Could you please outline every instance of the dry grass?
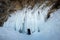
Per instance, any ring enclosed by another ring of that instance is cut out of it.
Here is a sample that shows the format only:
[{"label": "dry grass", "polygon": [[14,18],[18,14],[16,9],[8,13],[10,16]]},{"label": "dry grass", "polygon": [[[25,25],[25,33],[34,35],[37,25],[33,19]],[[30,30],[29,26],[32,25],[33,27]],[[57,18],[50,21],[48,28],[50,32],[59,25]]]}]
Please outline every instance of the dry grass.
[{"label": "dry grass", "polygon": [[[45,0],[0,0],[0,4],[1,2],[4,2],[5,4],[0,5],[0,6],[3,6],[4,8],[2,8],[5,11],[2,13],[0,12],[0,24],[4,23],[8,19],[8,16],[9,16],[10,12],[13,12],[17,10],[23,9],[25,7],[26,4],[28,8],[28,6],[31,6],[32,9],[36,3],[39,3],[40,5],[45,2]],[[53,3],[55,3],[55,5],[53,5],[53,7],[50,9],[49,13],[47,14],[47,17],[50,16],[51,13],[54,12],[54,10],[57,10],[58,8],[60,8],[60,0],[48,0],[48,3],[46,4],[48,6],[52,5]],[[1,8],[1,7],[0,8]]]}]

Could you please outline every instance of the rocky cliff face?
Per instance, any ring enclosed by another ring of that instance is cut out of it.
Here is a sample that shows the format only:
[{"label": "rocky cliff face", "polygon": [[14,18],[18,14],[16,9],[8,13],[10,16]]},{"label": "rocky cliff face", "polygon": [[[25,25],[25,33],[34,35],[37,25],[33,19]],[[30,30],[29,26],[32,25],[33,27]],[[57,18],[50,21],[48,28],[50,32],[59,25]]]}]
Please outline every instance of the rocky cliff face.
[{"label": "rocky cliff face", "polygon": [[21,10],[25,7],[27,7],[27,9],[30,5],[30,9],[33,9],[36,3],[37,5],[37,2],[40,6],[41,5],[46,1],[47,1],[46,6],[51,6],[53,3],[53,5],[49,11],[49,13],[47,15],[47,20],[49,18],[51,13],[55,11],[55,10],[60,8],[60,0],[0,0],[0,25],[2,26],[5,21],[7,21],[7,20],[11,13],[12,12],[19,10]]}]

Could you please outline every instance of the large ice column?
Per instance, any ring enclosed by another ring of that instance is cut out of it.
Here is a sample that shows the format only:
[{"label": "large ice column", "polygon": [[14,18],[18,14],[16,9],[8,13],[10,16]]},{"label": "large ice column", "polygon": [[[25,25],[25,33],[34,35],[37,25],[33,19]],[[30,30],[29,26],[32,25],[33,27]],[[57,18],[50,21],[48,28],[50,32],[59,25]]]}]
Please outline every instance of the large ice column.
[{"label": "large ice column", "polygon": [[42,26],[44,24],[45,20],[47,14],[50,9],[50,7],[45,5],[47,4],[45,3],[44,2],[41,6],[37,3],[32,10],[30,9],[28,8],[30,7],[26,8],[26,7],[21,10],[19,10],[15,12],[12,14],[11,13],[11,17],[8,18],[10,19],[6,20],[8,21],[4,23],[4,27],[6,27],[8,29],[13,29],[17,31],[25,33],[26,31],[27,33],[27,29],[30,29],[32,34],[33,32],[38,31],[39,31],[43,29]]}]

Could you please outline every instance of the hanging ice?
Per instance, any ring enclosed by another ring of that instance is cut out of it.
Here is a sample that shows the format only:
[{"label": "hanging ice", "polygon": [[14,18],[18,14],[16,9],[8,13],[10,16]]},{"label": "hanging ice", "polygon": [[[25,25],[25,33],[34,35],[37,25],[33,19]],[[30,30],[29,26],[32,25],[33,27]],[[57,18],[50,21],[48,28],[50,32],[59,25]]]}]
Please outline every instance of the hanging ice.
[{"label": "hanging ice", "polygon": [[30,29],[32,34],[33,32],[43,30],[42,26],[40,25],[44,25],[43,24],[45,21],[46,16],[48,12],[48,9],[49,11],[51,7],[47,6],[46,7],[46,3],[43,3],[40,7],[39,4],[36,4],[32,10],[30,9],[28,8],[30,7],[26,8],[26,6],[23,10],[19,10],[15,12],[12,14],[11,13],[11,17],[9,17],[8,21],[4,23],[4,27],[6,27],[8,29],[14,30],[25,33],[26,31],[27,33],[27,29]]}]

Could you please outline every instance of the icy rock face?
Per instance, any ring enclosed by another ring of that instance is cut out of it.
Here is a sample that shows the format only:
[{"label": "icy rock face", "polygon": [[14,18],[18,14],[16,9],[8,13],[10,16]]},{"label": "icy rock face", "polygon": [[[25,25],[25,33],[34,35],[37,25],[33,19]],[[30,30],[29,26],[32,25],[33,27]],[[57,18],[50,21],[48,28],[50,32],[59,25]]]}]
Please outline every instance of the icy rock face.
[{"label": "icy rock face", "polygon": [[27,34],[27,29],[30,29],[31,33],[38,31],[42,30],[41,29],[41,25],[43,25],[46,19],[45,19],[47,14],[51,7],[52,6],[48,7],[50,6],[46,6],[46,3],[43,3],[41,6],[37,3],[34,7],[33,9],[28,8],[30,7],[30,6],[26,8],[26,7],[22,9],[24,10],[19,10],[15,12],[12,14],[11,13],[11,17],[8,18],[10,19],[6,20],[8,21],[4,23],[4,27],[8,28],[6,29],[14,30],[25,33],[26,32]]}]

